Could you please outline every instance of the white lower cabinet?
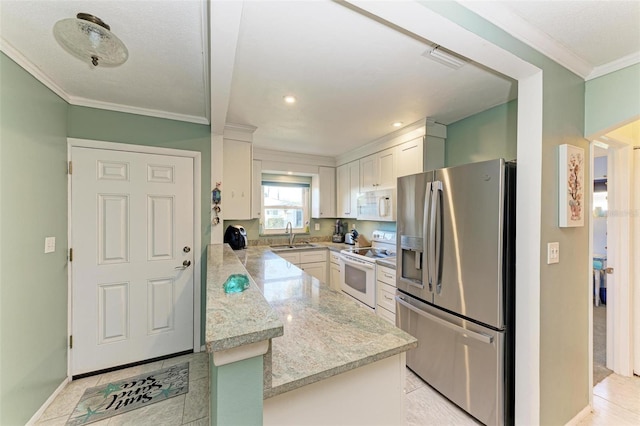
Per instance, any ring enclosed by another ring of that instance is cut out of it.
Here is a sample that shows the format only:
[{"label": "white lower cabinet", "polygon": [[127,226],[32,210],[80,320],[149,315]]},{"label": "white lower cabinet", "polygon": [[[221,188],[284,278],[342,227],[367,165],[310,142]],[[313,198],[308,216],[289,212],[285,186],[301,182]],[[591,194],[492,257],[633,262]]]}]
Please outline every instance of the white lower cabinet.
[{"label": "white lower cabinet", "polygon": [[395,325],[396,321],[396,306],[395,302],[396,284],[396,270],[380,265],[376,265],[376,286],[377,290],[376,299],[376,314]]},{"label": "white lower cabinet", "polygon": [[316,278],[323,283],[327,283],[326,276],[327,272],[326,271],[327,267],[325,262],[315,262],[311,263],[300,264],[300,267],[303,271],[312,276]]},{"label": "white lower cabinet", "polygon": [[316,278],[322,282],[327,284],[327,249],[321,249],[319,250],[307,250],[293,251],[277,252],[276,254],[299,268],[308,274]]},{"label": "white lower cabinet", "polygon": [[333,290],[340,291],[341,287],[341,283],[340,282],[341,278],[340,259],[340,254],[335,252],[331,251],[329,252],[330,260],[329,268],[330,270],[330,286]]}]

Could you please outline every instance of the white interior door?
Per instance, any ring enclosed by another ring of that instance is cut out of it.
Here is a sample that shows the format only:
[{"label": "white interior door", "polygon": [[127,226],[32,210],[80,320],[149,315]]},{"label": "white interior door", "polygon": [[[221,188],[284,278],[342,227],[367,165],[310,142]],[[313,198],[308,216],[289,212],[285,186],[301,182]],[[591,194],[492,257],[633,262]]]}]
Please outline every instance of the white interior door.
[{"label": "white interior door", "polygon": [[607,284],[607,339],[606,366],[617,374],[628,376],[632,375],[633,367],[632,350],[633,346],[632,321],[633,310],[632,283],[633,264],[632,251],[633,222],[631,212],[632,195],[633,159],[632,147],[609,139],[608,162],[607,170],[608,176],[607,256],[607,267],[609,271],[606,276]]},{"label": "white interior door", "polygon": [[633,281],[634,307],[633,313],[634,329],[634,365],[633,370],[636,375],[640,375],[640,146],[634,146],[633,163],[634,168],[632,186],[634,207],[633,212],[636,212],[632,215],[633,221],[633,230],[634,238],[632,255],[633,275]]},{"label": "white interior door", "polygon": [[193,243],[194,235],[193,158],[74,147],[70,150],[74,168],[71,177],[71,245],[73,249],[72,274],[72,325],[73,341],[71,371],[75,375],[193,349],[193,294],[194,290]]}]

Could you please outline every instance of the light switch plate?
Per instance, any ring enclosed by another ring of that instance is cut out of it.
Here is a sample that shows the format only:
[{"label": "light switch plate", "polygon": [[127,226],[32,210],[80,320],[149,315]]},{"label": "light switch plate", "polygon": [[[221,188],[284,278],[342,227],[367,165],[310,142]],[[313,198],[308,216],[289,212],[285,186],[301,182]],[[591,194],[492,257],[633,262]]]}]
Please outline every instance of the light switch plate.
[{"label": "light switch plate", "polygon": [[44,253],[50,253],[55,252],[55,237],[46,237],[45,240],[45,244]]},{"label": "light switch plate", "polygon": [[547,264],[552,264],[559,263],[559,242],[550,242],[552,243],[548,243],[547,252]]},{"label": "light switch plate", "polygon": [[315,223],[314,226],[315,231],[319,231],[320,229],[320,225],[319,223]]}]

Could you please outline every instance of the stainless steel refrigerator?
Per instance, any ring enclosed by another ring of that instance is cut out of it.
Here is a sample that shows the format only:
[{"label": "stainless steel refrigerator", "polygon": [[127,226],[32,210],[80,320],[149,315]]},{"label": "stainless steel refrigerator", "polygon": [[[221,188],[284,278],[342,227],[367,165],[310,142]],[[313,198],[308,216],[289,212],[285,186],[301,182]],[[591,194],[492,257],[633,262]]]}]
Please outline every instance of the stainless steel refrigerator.
[{"label": "stainless steel refrigerator", "polygon": [[407,366],[442,394],[484,424],[493,425],[513,424],[514,391],[515,305],[515,203],[516,164],[499,159],[431,171],[399,178],[397,196],[397,326],[418,338],[418,347],[407,353]]}]

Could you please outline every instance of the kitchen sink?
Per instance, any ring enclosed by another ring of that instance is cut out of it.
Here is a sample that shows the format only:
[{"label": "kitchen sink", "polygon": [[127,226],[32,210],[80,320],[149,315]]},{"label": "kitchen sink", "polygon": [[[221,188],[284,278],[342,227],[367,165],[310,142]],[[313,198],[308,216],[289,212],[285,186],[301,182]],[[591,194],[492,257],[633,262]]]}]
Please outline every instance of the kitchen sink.
[{"label": "kitchen sink", "polygon": [[287,244],[275,245],[271,245],[270,248],[275,251],[282,250],[300,249],[317,247],[319,245],[306,242],[301,242],[299,243],[295,243],[292,245]]}]

